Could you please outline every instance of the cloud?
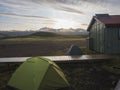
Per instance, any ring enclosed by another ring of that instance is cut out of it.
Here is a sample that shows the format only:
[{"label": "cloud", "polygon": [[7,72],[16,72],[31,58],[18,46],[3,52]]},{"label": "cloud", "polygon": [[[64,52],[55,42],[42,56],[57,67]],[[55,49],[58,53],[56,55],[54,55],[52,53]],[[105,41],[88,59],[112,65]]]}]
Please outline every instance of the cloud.
[{"label": "cloud", "polygon": [[0,24],[5,24],[3,25],[8,24],[22,24],[18,22],[4,21],[0,21]]},{"label": "cloud", "polygon": [[9,13],[1,13],[0,11],[0,15],[1,15],[14,16],[20,17],[31,18],[39,18],[50,19],[47,17],[40,16],[30,15],[25,15],[21,14]]},{"label": "cloud", "polygon": [[18,1],[20,0],[11,0],[7,1],[5,0],[1,0],[0,3],[2,5],[7,6],[12,8],[25,9],[31,9],[35,8],[39,6],[40,8],[40,3],[33,2],[29,0],[28,1],[24,0]]},{"label": "cloud", "polygon": [[[60,22],[61,25],[62,26],[63,21],[67,20],[68,21],[66,24],[73,21],[76,23],[69,25],[71,27],[87,27],[92,16],[96,13],[105,13],[116,14],[120,14],[119,10],[120,6],[119,5],[120,1],[118,0],[0,0],[0,21],[7,21],[5,22],[0,22],[1,24],[8,23],[8,24],[10,23],[9,27],[15,26],[16,25],[17,27],[17,24],[14,25],[13,23],[11,26],[11,23],[17,22],[21,24],[26,24],[26,26],[22,28],[26,28],[27,24],[32,28],[32,26],[37,27],[42,27],[47,25],[52,27],[55,24],[59,22]],[[54,18],[60,19],[56,22],[56,19]],[[60,20],[63,20],[61,22]],[[67,24],[66,28],[68,26]],[[11,22],[6,22],[9,21]],[[60,26],[59,24],[56,25],[58,25]],[[20,27],[19,25],[18,27]]]},{"label": "cloud", "polygon": [[71,13],[84,14],[82,11],[75,9],[71,7],[65,6],[61,6],[59,7],[55,7],[55,9],[67,12]]},{"label": "cloud", "polygon": [[[77,6],[79,8],[80,7],[84,7],[85,10],[87,8],[88,10],[91,6],[94,10],[96,8],[97,9],[104,8],[102,7],[107,8],[114,6],[117,6],[115,5],[119,6],[120,1],[118,0],[51,0],[52,3],[57,3],[55,2],[60,3],[64,5],[70,5]],[[47,1],[48,1],[49,0],[47,0]]]},{"label": "cloud", "polygon": [[80,24],[83,26],[88,26],[88,24]]},{"label": "cloud", "polygon": [[0,21],[0,24],[6,24],[6,22],[2,21]]},{"label": "cloud", "polygon": [[1,0],[0,3],[1,5],[5,5],[6,6],[18,8],[19,7],[24,7],[25,5],[26,4],[17,3],[8,1],[4,0],[6,1]]},{"label": "cloud", "polygon": [[79,4],[91,3],[96,4],[97,3],[101,3],[99,4],[106,2],[108,0],[55,0],[58,2],[65,4],[70,4],[75,5],[73,4],[77,5],[75,4],[79,5],[77,4],[81,5]]},{"label": "cloud", "polygon": [[[78,5],[79,3],[79,5],[84,2],[95,3],[99,1],[103,2],[103,0],[45,0],[47,3],[59,3],[69,5]],[[42,2],[43,0],[39,0]],[[36,1],[38,0],[34,0]]]},{"label": "cloud", "polygon": [[[118,2],[119,4],[119,0],[113,0],[115,1],[111,0],[20,0],[22,1],[16,0],[1,0],[0,3],[6,5],[13,7],[20,8],[27,8],[25,9],[40,7],[47,7],[45,6],[52,8],[52,6],[55,7],[53,6],[58,6],[59,8],[60,4],[66,5],[69,6],[67,5],[72,5],[76,6],[77,5],[79,7],[83,5],[85,6],[86,4],[86,7],[89,7],[89,5],[93,5],[97,7],[98,6],[102,6],[115,4],[119,5]],[[65,8],[67,12],[68,11],[71,9]],[[76,11],[74,12],[78,12],[80,11]],[[62,6],[61,8],[63,8]]]}]

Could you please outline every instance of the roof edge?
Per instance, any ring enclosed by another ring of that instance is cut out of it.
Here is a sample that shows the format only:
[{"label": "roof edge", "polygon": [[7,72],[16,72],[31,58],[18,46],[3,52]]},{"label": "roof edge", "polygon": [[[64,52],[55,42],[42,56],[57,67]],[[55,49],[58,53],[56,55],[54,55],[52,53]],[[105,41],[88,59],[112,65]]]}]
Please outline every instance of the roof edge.
[{"label": "roof edge", "polygon": [[92,25],[95,20],[95,16],[93,16],[87,29],[87,31],[90,31],[90,29]]}]

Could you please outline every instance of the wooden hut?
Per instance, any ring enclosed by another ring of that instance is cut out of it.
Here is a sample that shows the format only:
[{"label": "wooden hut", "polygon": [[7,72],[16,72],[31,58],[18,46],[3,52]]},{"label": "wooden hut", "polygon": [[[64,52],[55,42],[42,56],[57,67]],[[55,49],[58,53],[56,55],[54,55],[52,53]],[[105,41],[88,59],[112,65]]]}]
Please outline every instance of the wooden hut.
[{"label": "wooden hut", "polygon": [[89,30],[89,47],[90,49],[100,53],[107,54],[120,54],[120,15],[116,15],[102,14],[97,14],[94,16],[93,17],[87,29],[88,32]]}]

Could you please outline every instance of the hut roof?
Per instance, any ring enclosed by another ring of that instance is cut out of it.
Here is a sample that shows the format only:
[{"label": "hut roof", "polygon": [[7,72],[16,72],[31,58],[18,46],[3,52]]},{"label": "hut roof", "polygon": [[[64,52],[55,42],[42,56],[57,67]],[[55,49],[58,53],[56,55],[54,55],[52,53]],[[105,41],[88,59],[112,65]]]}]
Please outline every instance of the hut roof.
[{"label": "hut roof", "polygon": [[91,27],[95,21],[99,21],[105,25],[107,27],[120,27],[120,15],[116,15],[102,14],[96,14],[96,16],[93,16],[93,17],[90,24],[89,25],[87,30],[89,31]]}]

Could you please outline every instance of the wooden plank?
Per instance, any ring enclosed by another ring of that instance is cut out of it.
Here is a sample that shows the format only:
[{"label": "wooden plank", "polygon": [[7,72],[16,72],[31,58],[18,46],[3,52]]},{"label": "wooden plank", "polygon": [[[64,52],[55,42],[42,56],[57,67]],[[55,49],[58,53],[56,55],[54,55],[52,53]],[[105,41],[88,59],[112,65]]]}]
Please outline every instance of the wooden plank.
[{"label": "wooden plank", "polygon": [[[118,58],[120,58],[120,56],[112,55],[81,55],[79,56],[41,56],[41,57],[50,59],[51,60],[57,62],[73,62],[88,61],[92,61],[97,60],[95,61],[100,60],[108,60]],[[13,57],[11,58],[0,58],[0,62],[2,63],[3,62],[23,62],[27,60],[27,59],[31,57]]]},{"label": "wooden plank", "polygon": [[27,61],[25,60],[31,57],[11,57],[9,58],[0,58],[0,63],[5,62],[5,63],[10,62],[22,62]]}]

